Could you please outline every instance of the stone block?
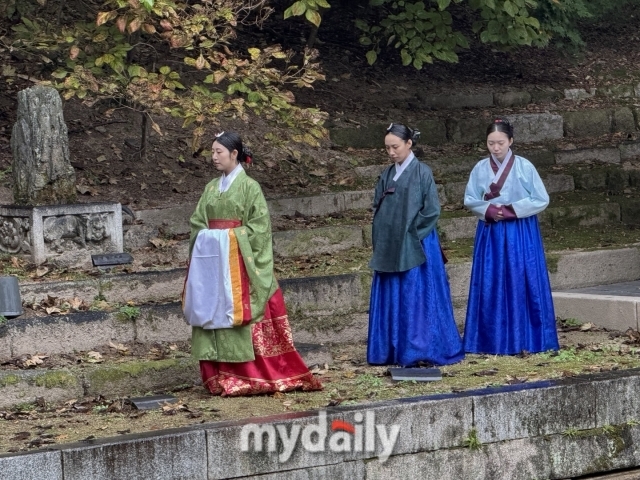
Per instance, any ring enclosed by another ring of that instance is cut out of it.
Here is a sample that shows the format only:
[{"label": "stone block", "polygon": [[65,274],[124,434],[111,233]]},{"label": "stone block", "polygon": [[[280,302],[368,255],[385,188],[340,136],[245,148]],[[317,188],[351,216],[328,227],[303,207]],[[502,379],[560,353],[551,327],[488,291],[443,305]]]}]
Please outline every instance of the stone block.
[{"label": "stone block", "polygon": [[125,227],[123,241],[124,249],[130,252],[150,245],[149,240],[159,237],[160,233],[158,227],[150,225],[141,225],[138,224]]},{"label": "stone block", "polygon": [[473,168],[482,157],[474,155],[475,156],[457,157],[452,158],[446,157],[440,157],[429,159],[428,164],[432,169],[437,180],[438,176],[445,175],[458,174],[463,177],[467,177]]},{"label": "stone block", "polygon": [[592,110],[586,110],[571,112],[563,112],[564,126],[565,137],[596,137],[602,135],[611,133],[613,124],[612,111],[601,109],[594,109]]},{"label": "stone block", "polygon": [[494,93],[494,101],[496,106],[508,108],[515,107],[523,107],[529,104],[532,100],[532,96],[529,92],[525,91],[508,91],[510,92],[498,93]]},{"label": "stone block", "polygon": [[450,263],[446,265],[446,268],[449,279],[451,294],[452,298],[459,298],[468,297],[471,271],[471,262],[466,262],[464,263],[458,263],[454,264]]},{"label": "stone block", "polygon": [[440,218],[438,222],[438,231],[440,234],[442,240],[447,240],[447,241],[465,238],[474,238],[477,227],[478,221],[477,217],[467,216],[466,217],[444,218]]},{"label": "stone block", "polygon": [[[364,413],[362,408],[344,412],[344,420],[354,425],[359,424],[363,425],[363,434],[365,439],[367,432],[367,419],[369,415],[372,423],[386,426],[387,436],[390,432],[393,425],[399,428],[392,455],[401,455],[414,452],[446,449],[461,446],[469,433],[474,427],[472,398],[449,395],[443,395],[430,398],[424,397],[406,398],[367,407]],[[353,458],[358,459],[380,457],[384,446],[376,434],[375,452],[352,452]],[[420,418],[420,422],[416,422],[415,418]],[[359,412],[361,417],[356,417]]]},{"label": "stone block", "polygon": [[526,143],[544,142],[562,138],[563,134],[563,119],[560,115],[548,113],[541,113],[539,114],[515,114],[506,116],[512,124],[514,129],[514,137],[517,144]]},{"label": "stone block", "polygon": [[292,312],[299,310],[306,313],[325,313],[335,315],[368,306],[368,292],[363,287],[364,282],[370,285],[370,279],[360,275],[352,274],[345,275],[284,279],[280,281],[290,316],[295,316]]},{"label": "stone block", "polygon": [[[640,404],[640,397],[637,392],[640,387],[640,378],[636,375],[631,375],[624,377],[616,378],[595,383],[596,426],[601,427],[611,425],[620,425],[639,420]],[[638,327],[631,327],[636,330]]]},{"label": "stone block", "polygon": [[151,227],[157,229],[161,228],[165,234],[185,234],[190,232],[190,227],[189,220],[197,205],[189,203],[161,209],[148,209],[135,212],[136,220],[142,221],[144,226]]},{"label": "stone block", "polygon": [[549,150],[545,149],[526,150],[522,150],[519,148],[515,148],[516,154],[527,159],[537,167],[541,167],[550,166],[555,164],[555,156],[553,152]]},{"label": "stone block", "polygon": [[74,398],[82,397],[84,393],[82,378],[78,374],[66,369],[48,370],[39,369],[28,371],[7,371],[0,373],[0,408],[8,408],[21,403],[33,401],[41,396],[47,403],[59,403]]},{"label": "stone block", "polygon": [[618,200],[620,204],[621,212],[621,221],[628,225],[640,225],[640,200],[633,198],[628,199],[621,196]]},{"label": "stone block", "polygon": [[622,107],[624,108],[619,108],[614,111],[614,132],[632,133],[636,131],[636,126],[634,117],[633,113],[631,109],[627,107]]},{"label": "stone block", "polygon": [[589,252],[579,252],[561,255],[558,261],[556,272],[550,274],[551,285],[554,290],[577,288],[636,280],[640,278],[640,251],[636,248],[624,248],[622,249],[593,251]]},{"label": "stone block", "polygon": [[336,145],[344,147],[363,148],[380,148],[384,147],[384,138],[386,129],[389,124],[379,125],[364,125],[358,128],[333,128],[329,131],[331,141]]},{"label": "stone block", "polygon": [[634,85],[612,85],[608,86],[605,86],[598,89],[598,94],[604,96],[615,98],[629,98],[635,96],[634,89]]},{"label": "stone block", "polygon": [[116,343],[131,342],[135,340],[135,330],[133,322],[117,320],[116,315],[103,312],[87,311],[72,314],[55,316],[22,318],[14,320],[9,320],[7,324],[12,343],[12,354],[16,356],[38,352],[47,354],[67,352],[75,350],[90,350],[98,346],[107,344],[111,341]]},{"label": "stone block", "polygon": [[467,184],[467,182],[453,182],[445,184],[445,192],[448,204],[464,204],[464,195]]},{"label": "stone block", "polygon": [[638,298],[608,295],[594,295],[583,293],[559,292],[552,292],[555,313],[557,317],[564,319],[573,318],[582,323],[590,322],[601,327],[619,331],[625,331],[629,328],[638,329]]},{"label": "stone block", "polygon": [[0,327],[0,361],[8,360],[12,358],[11,337],[11,332],[9,328],[5,325]]},{"label": "stone block", "polygon": [[[207,480],[207,448],[204,430],[176,429],[171,434],[168,430],[162,435],[152,434],[130,435],[82,444],[73,444],[61,448],[63,458],[64,480],[149,479],[178,479]],[[228,466],[232,463],[227,460],[223,464]],[[234,450],[224,449],[227,456],[229,452]]]},{"label": "stone block", "polygon": [[547,382],[539,382],[530,385],[514,386],[513,391],[504,391],[510,387],[501,387],[501,392],[475,396],[473,399],[474,423],[479,441],[484,444],[537,436],[560,434],[570,428],[583,429],[595,428],[595,406],[593,400],[595,393],[594,387],[589,381],[572,385],[549,386]]},{"label": "stone block", "polygon": [[541,225],[554,227],[559,226],[579,225],[581,226],[600,225],[620,222],[621,214],[620,206],[616,203],[603,203],[601,204],[579,205],[573,205],[565,207],[551,207],[539,214],[539,218]]},{"label": "stone block", "polygon": [[627,142],[619,144],[620,156],[622,161],[638,159],[640,158],[640,142]]},{"label": "stone block", "polygon": [[[372,247],[372,225],[367,225],[363,227],[363,246],[366,247]],[[442,199],[441,202],[442,204]]]},{"label": "stone block", "polygon": [[450,140],[456,143],[467,144],[481,143],[484,144],[486,140],[486,130],[489,122],[483,118],[464,118],[462,119],[450,119],[447,124],[448,136]]},{"label": "stone block", "polygon": [[364,306],[361,312],[355,311],[342,314],[332,315],[328,313],[322,314],[314,314],[313,312],[305,315],[304,312],[295,311],[293,316],[289,314],[289,319],[294,338],[299,342],[308,343],[337,344],[345,344],[366,343],[367,339],[368,319],[368,315]]},{"label": "stone block", "polygon": [[439,201],[441,205],[445,205],[447,202],[446,194],[445,192],[445,188],[443,184],[437,184],[437,189]]},{"label": "stone block", "polygon": [[570,100],[578,101],[590,98],[594,96],[596,92],[596,88],[592,88],[588,91],[582,88],[576,88],[574,89],[564,89],[564,95],[565,99]]},{"label": "stone block", "polygon": [[75,298],[82,300],[89,304],[92,302],[99,293],[99,289],[100,281],[96,279],[89,279],[90,280],[66,281],[36,282],[20,282],[20,292],[23,303],[39,303],[51,296],[68,300]]},{"label": "stone block", "polygon": [[32,207],[0,206],[0,217],[6,231],[12,233],[0,239],[3,252],[31,254],[34,264],[38,265],[50,260],[62,266],[91,266],[90,255],[102,253],[123,253],[123,239],[121,205],[117,203],[96,203],[53,205]]},{"label": "stone block", "polygon": [[268,474],[260,477],[261,480],[321,480],[347,478],[350,480],[365,480],[365,467],[364,462],[358,461],[352,462],[341,462],[336,464],[302,469],[281,471],[274,474]]},{"label": "stone block", "polygon": [[[366,190],[364,191],[358,191],[342,192],[343,204],[345,210],[360,209],[371,209],[373,200],[374,190]],[[331,211],[326,213],[332,213]]]},{"label": "stone block", "polygon": [[370,178],[374,179],[378,178],[384,169],[388,167],[388,163],[383,165],[372,165],[361,167],[355,167],[354,171],[358,177],[365,178]]},{"label": "stone block", "polygon": [[104,276],[99,279],[99,292],[109,303],[126,303],[133,300],[137,304],[149,302],[177,301],[181,296],[186,273],[185,267],[170,270],[141,272],[108,276]]},{"label": "stone block", "polygon": [[444,95],[419,95],[419,97],[425,106],[436,109],[454,109],[491,107],[494,103],[494,97],[492,93],[481,93],[477,94],[466,94]]},{"label": "stone block", "polygon": [[440,118],[432,120],[420,120],[415,125],[416,129],[421,132],[419,143],[434,146],[443,144],[447,142],[447,134],[446,123],[444,119],[438,119]]},{"label": "stone block", "polygon": [[553,103],[559,100],[564,98],[564,93],[557,90],[547,88],[536,88],[531,90],[531,101],[538,104],[543,103]]},{"label": "stone block", "polygon": [[59,451],[41,451],[37,452],[16,454],[0,455],[0,468],[3,480],[63,480],[62,456]]},{"label": "stone block", "polygon": [[136,341],[147,343],[160,342],[187,341],[191,339],[191,328],[186,322],[183,315],[180,303],[170,303],[154,306],[141,308],[139,316],[135,319]]},{"label": "stone block", "polygon": [[326,364],[330,366],[333,362],[333,358],[330,350],[326,345],[320,344],[301,343],[297,341],[295,343],[295,347],[298,352],[307,366],[319,365],[322,366]]},{"label": "stone block", "polygon": [[159,390],[166,391],[180,386],[196,384],[200,382],[200,375],[198,362],[190,358],[174,359],[140,361],[135,361],[110,365],[99,365],[85,373],[86,395],[101,395],[112,398],[117,396],[140,395]]},{"label": "stone block", "polygon": [[332,226],[311,229],[274,232],[273,237],[273,253],[284,258],[305,255],[311,255],[330,254],[356,247],[361,247],[363,242],[362,228],[357,226]]},{"label": "stone block", "polygon": [[543,182],[549,194],[556,193],[566,192],[570,192],[575,190],[574,178],[570,175],[565,175],[549,175],[545,178],[543,178]]},{"label": "stone block", "polygon": [[603,189],[607,188],[608,169],[595,168],[582,171],[580,169],[573,174],[576,189],[588,190],[599,189]]},{"label": "stone block", "polygon": [[593,149],[581,149],[556,152],[556,163],[561,164],[567,164],[587,162],[612,163],[620,163],[621,156],[619,148],[595,148]]}]

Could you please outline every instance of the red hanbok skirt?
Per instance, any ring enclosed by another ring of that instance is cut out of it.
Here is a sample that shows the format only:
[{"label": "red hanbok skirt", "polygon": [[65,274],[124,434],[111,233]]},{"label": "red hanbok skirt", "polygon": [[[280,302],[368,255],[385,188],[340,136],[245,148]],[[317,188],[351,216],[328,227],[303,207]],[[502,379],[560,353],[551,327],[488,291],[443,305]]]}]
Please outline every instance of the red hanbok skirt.
[{"label": "red hanbok skirt", "polygon": [[256,359],[249,362],[231,363],[200,360],[200,369],[204,385],[213,395],[235,396],[281,392],[296,390],[310,391],[322,389],[322,385],[318,379],[314,377],[294,347],[285,304],[280,287],[267,302],[263,320],[246,328],[252,328],[252,340]]}]

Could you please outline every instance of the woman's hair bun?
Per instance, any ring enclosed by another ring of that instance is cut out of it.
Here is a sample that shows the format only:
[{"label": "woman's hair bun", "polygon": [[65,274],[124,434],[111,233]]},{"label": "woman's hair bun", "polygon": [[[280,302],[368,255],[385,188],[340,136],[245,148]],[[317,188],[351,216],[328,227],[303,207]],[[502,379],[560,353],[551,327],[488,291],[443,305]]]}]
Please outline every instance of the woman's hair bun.
[{"label": "woman's hair bun", "polygon": [[411,140],[414,145],[416,144],[420,136],[420,132],[416,129],[412,129],[403,124],[396,123],[392,123],[387,127],[386,132],[388,134],[392,134],[406,141]]}]

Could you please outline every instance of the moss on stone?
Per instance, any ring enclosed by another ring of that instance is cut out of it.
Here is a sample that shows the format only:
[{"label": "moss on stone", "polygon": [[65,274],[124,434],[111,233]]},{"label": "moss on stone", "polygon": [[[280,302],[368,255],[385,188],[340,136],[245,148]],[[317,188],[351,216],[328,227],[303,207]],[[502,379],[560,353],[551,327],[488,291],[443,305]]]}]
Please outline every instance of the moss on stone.
[{"label": "moss on stone", "polygon": [[63,371],[52,371],[34,377],[34,381],[35,385],[47,388],[62,388],[76,386],[78,383],[78,379],[71,373]]},{"label": "moss on stone", "polygon": [[21,379],[18,375],[14,375],[10,374],[0,378],[0,387],[5,387],[13,385],[20,383]]},{"label": "moss on stone", "polygon": [[153,371],[158,372],[182,365],[186,361],[182,359],[164,359],[166,360],[148,361],[137,361],[110,367],[101,367],[92,372],[87,375],[88,380],[94,390],[100,390],[104,389],[114,382],[129,378],[137,378],[143,376],[145,373]]},{"label": "moss on stone", "polygon": [[547,269],[550,273],[557,273],[558,269],[558,263],[561,257],[560,255],[556,254],[546,254],[545,257],[546,257]]}]

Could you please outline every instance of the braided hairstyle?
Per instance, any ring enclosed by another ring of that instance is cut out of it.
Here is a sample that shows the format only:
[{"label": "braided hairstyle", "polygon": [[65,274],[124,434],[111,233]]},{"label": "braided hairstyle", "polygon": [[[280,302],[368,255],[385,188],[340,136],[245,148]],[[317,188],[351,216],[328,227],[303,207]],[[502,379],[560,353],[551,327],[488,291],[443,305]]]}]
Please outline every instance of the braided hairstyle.
[{"label": "braided hairstyle", "polygon": [[237,158],[239,162],[245,162],[249,164],[253,163],[253,155],[248,147],[244,144],[240,135],[234,132],[225,132],[223,131],[215,136],[214,142],[218,142],[230,151],[236,150],[239,153]]}]

